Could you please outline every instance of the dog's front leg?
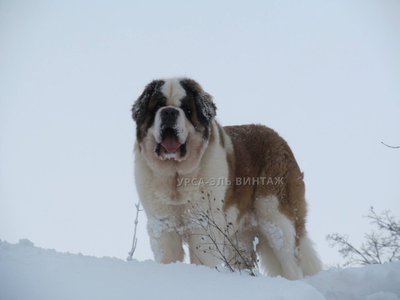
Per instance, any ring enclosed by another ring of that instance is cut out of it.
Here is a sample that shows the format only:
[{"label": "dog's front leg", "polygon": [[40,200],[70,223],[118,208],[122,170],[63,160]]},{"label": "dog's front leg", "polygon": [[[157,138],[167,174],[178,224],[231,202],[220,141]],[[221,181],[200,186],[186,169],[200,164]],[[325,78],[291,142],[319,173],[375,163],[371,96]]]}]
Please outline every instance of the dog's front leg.
[{"label": "dog's front leg", "polygon": [[151,247],[156,261],[157,262],[166,264],[179,261],[183,261],[184,257],[184,252],[182,242],[182,238],[177,231],[172,228],[162,221],[154,219],[150,217],[147,224]]}]

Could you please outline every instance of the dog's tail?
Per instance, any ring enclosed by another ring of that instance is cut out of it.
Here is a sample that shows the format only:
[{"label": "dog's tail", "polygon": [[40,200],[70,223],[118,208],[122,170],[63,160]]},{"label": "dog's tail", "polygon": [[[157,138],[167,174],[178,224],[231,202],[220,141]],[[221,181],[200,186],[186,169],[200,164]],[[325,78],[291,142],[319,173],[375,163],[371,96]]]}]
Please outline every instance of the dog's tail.
[{"label": "dog's tail", "polygon": [[305,276],[309,276],[317,273],[322,270],[322,263],[317,253],[314,248],[313,243],[308,236],[306,232],[300,240],[298,252],[299,263],[304,275]]}]

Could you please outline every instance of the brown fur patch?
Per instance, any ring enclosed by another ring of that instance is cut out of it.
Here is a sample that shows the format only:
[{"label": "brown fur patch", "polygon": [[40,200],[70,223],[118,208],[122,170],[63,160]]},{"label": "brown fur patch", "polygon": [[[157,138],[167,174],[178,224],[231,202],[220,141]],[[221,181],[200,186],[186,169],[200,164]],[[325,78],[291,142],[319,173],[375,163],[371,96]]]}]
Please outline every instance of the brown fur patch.
[{"label": "brown fur patch", "polygon": [[[297,241],[304,234],[306,213],[305,188],[303,180],[303,175],[300,170],[292,152],[286,142],[273,130],[261,125],[244,125],[242,126],[228,126],[224,127],[225,131],[231,138],[234,150],[234,154],[228,154],[228,161],[232,176],[233,183],[227,193],[227,197],[225,201],[226,208],[232,205],[237,206],[242,216],[249,212],[254,210],[254,200],[260,197],[266,197],[269,195],[275,195],[279,199],[279,210],[295,223]],[[264,185],[259,182],[243,185],[234,184],[237,178],[242,178],[242,183],[244,178],[262,178],[266,178],[267,182]],[[283,183],[276,179],[282,177]]]},{"label": "brown fur patch", "polygon": [[[190,121],[194,127],[197,132],[202,132],[203,136],[208,137],[209,133],[207,124],[205,127],[200,121],[199,112],[195,104],[195,99],[191,96],[189,95],[182,99],[181,103],[181,107],[185,112],[186,116]],[[190,110],[190,114],[186,111]]]}]

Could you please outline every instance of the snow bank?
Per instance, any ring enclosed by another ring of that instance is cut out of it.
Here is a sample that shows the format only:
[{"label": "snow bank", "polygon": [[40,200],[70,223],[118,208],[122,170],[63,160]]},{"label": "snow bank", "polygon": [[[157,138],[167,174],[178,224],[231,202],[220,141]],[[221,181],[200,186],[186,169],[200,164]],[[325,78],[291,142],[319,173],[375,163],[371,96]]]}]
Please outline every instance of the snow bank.
[{"label": "snow bank", "polygon": [[283,278],[253,277],[244,275],[220,272],[206,267],[183,264],[159,265],[151,261],[141,262],[136,261],[128,262],[111,258],[100,258],[60,253],[53,250],[46,250],[35,247],[30,241],[24,240],[15,245],[0,240],[0,300],[27,299],[31,300],[94,299],[167,299],[222,299],[305,299],[309,300],[320,299],[399,299],[400,291],[400,263],[395,263],[342,270],[330,270],[300,281],[289,281]]}]

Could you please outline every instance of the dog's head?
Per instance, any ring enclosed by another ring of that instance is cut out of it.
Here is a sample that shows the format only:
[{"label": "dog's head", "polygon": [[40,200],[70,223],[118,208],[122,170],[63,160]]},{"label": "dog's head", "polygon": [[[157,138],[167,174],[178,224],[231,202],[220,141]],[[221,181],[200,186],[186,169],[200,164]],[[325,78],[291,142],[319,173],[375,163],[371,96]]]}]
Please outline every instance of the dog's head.
[{"label": "dog's head", "polygon": [[147,85],[144,91],[134,104],[132,110],[132,114],[137,126],[137,140],[140,151],[144,156],[150,167],[154,170],[170,172],[189,173],[197,167],[208,145],[211,132],[211,122],[216,114],[216,108],[210,95],[204,91],[198,83],[190,79],[169,79],[167,80],[156,80]]}]

